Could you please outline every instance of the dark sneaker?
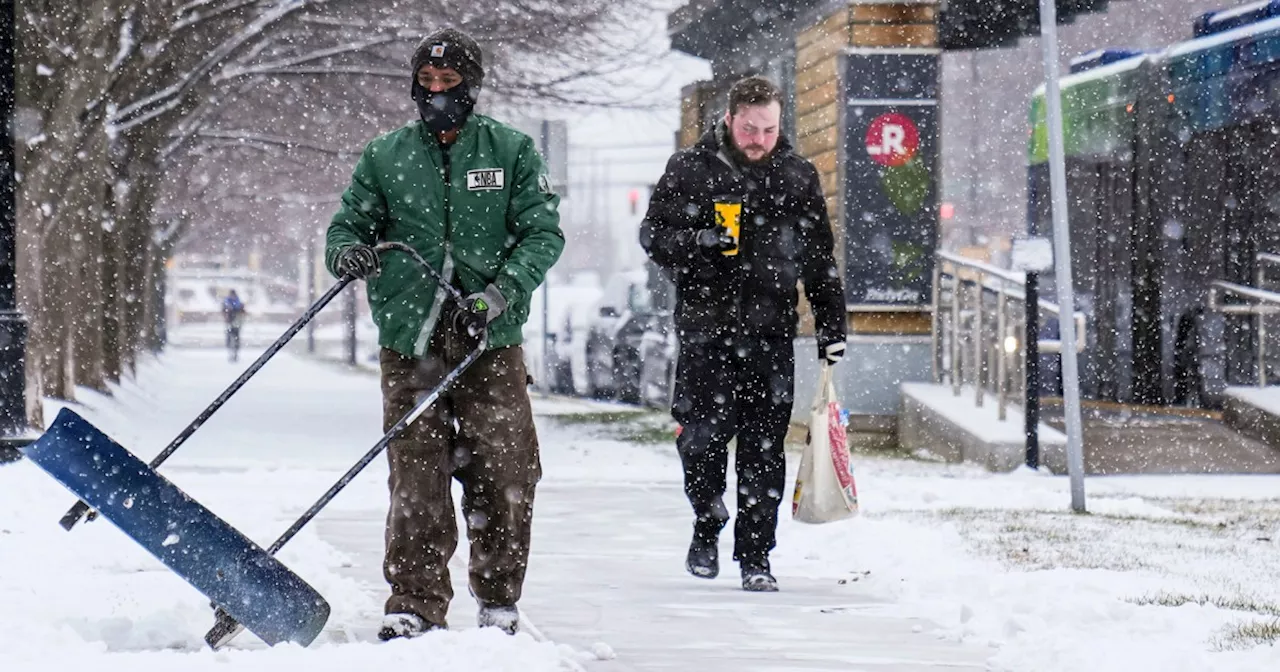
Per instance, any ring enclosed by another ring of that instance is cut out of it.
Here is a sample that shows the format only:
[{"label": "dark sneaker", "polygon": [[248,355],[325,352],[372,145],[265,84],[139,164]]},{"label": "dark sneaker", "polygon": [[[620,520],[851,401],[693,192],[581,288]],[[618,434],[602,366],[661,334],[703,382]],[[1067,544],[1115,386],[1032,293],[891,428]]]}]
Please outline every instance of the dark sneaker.
[{"label": "dark sneaker", "polygon": [[742,585],[744,590],[750,592],[778,592],[777,581],[771,573],[766,563],[765,565],[751,564],[742,564]]},{"label": "dark sneaker", "polygon": [[398,638],[411,638],[419,636],[431,630],[444,629],[444,626],[428,622],[415,614],[409,613],[392,613],[384,616],[377,637],[382,641],[387,641]]},{"label": "dark sneaker", "polygon": [[495,627],[510,635],[515,635],[519,627],[519,614],[516,606],[481,606],[477,615],[477,624],[479,628]]}]

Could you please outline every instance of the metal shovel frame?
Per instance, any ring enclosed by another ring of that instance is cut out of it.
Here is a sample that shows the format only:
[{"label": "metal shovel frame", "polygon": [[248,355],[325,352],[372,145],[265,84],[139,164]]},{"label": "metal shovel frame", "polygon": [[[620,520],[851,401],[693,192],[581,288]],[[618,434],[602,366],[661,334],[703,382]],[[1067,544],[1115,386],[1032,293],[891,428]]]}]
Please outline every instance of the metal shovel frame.
[{"label": "metal shovel frame", "polygon": [[[270,546],[266,553],[273,556],[309,522],[401,433],[435,402],[485,351],[488,341],[487,332],[482,334],[476,348],[411,410],[404,416],[353,466]],[[213,650],[217,650],[229,642],[246,628],[228,613],[215,605],[216,623],[205,636],[205,641]]]}]

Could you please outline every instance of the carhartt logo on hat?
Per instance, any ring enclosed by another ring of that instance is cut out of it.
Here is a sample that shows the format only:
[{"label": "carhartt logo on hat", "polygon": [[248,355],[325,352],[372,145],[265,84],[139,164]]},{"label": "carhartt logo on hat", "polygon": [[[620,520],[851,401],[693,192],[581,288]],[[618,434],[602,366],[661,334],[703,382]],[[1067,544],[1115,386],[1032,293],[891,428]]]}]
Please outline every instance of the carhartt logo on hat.
[{"label": "carhartt logo on hat", "polygon": [[446,47],[442,43],[437,45],[433,45],[430,53],[432,58],[439,58],[444,56]]}]

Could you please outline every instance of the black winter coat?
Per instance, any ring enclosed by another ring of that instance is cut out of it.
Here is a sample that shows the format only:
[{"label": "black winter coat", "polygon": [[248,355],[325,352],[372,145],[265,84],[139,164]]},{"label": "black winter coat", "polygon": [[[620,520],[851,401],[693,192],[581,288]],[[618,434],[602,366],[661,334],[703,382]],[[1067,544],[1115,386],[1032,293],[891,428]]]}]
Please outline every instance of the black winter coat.
[{"label": "black winter coat", "polygon": [[[764,337],[795,337],[797,321],[797,281],[802,281],[813,311],[819,346],[845,339],[845,314],[842,285],[833,255],[833,237],[817,170],[810,162],[796,154],[784,137],[769,162],[739,168],[725,148],[727,129],[722,121],[695,145],[673,155],[653,193],[639,238],[651,260],[669,271],[676,288],[675,324],[680,333],[729,334]],[[730,256],[698,247],[695,239],[699,231],[717,226],[714,202],[727,196],[742,202],[739,254]]]}]

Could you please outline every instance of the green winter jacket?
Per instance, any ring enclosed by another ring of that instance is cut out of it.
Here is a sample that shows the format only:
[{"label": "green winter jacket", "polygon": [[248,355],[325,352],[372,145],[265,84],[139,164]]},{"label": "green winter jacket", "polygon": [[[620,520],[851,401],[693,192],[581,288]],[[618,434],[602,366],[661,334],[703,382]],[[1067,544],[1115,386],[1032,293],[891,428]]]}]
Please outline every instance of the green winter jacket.
[{"label": "green winter jacket", "polygon": [[[418,120],[373,140],[365,147],[328,229],[325,260],[328,271],[338,277],[336,266],[341,251],[351,244],[396,241],[409,244],[448,281],[460,287],[464,295],[483,291],[490,282],[498,288],[509,305],[489,327],[489,349],[521,344],[531,296],[562,252],[565,240],[559,226],[559,197],[552,192],[543,161],[529,136],[485,116],[471,114],[448,153],[448,177],[444,170],[446,156],[434,136]],[[422,357],[447,298],[415,260],[403,252],[390,251],[380,254],[381,272],[368,280],[367,293],[381,345],[407,356]]]}]

